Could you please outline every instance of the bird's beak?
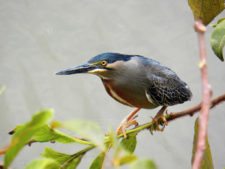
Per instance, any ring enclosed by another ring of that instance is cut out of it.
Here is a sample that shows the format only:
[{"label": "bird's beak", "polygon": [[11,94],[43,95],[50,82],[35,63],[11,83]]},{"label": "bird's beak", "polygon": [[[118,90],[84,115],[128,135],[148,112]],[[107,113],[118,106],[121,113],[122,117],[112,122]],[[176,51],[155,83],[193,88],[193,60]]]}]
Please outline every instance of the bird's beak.
[{"label": "bird's beak", "polygon": [[97,66],[90,64],[87,63],[76,67],[75,67],[62,70],[56,73],[58,75],[68,75],[82,73],[87,73],[97,68]]}]

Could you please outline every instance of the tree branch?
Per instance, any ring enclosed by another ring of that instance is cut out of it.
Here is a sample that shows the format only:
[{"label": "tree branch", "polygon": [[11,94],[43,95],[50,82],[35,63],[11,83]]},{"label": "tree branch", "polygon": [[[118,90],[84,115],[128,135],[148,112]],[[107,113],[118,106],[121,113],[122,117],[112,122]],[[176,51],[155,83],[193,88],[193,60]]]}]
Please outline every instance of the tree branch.
[{"label": "tree branch", "polygon": [[[167,119],[169,121],[185,116],[192,116],[199,111],[200,111],[201,107],[201,104],[203,103],[199,103],[199,104],[188,109],[180,112],[172,113],[171,113]],[[225,101],[225,94],[224,94],[222,95],[221,95],[211,100],[210,109],[214,108],[216,106],[222,102]]]},{"label": "tree branch", "polygon": [[205,148],[205,142],[207,134],[208,122],[208,117],[210,106],[210,89],[211,89],[209,85],[208,79],[206,55],[206,51],[205,36],[206,27],[203,25],[201,20],[197,20],[199,21],[196,21],[194,27],[196,32],[197,32],[199,44],[199,50],[200,62],[199,66],[201,71],[202,87],[202,101],[199,119],[198,124],[199,122],[199,127],[197,143],[196,151],[194,157],[194,159],[192,167],[194,169],[198,169],[200,168]]},{"label": "tree branch", "polygon": [[[166,121],[169,122],[182,117],[188,116],[192,116],[197,113],[201,110],[201,107],[202,103],[200,103],[190,108],[183,111],[177,112],[173,112],[166,115],[165,116]],[[134,128],[134,129],[127,130],[126,133],[129,137],[129,134],[138,133],[141,131],[143,131],[145,129],[152,129],[154,127],[154,123],[153,122],[149,122]],[[211,100],[210,107],[210,109],[214,108],[216,106],[225,101],[225,92],[224,94],[217,97]],[[117,137],[123,137],[123,134],[122,134]]]}]

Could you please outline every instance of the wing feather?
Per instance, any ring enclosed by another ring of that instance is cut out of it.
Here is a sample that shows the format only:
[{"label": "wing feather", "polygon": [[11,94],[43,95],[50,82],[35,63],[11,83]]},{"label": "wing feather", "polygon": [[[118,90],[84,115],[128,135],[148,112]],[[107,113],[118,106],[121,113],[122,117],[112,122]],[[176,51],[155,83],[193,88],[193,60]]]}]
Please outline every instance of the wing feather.
[{"label": "wing feather", "polygon": [[183,103],[191,98],[192,94],[187,84],[179,79],[179,78],[176,74],[172,72],[171,74],[167,74],[166,76],[154,75],[149,76],[150,84],[146,92],[148,98],[152,101],[157,105],[167,106],[171,106],[177,104]]}]

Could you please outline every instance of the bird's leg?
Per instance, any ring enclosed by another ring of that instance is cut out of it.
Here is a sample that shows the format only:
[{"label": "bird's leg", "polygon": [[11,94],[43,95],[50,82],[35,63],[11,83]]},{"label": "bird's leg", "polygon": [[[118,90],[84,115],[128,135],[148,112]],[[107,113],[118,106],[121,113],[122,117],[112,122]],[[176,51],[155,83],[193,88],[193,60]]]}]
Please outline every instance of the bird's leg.
[{"label": "bird's leg", "polygon": [[[165,117],[164,116],[164,112],[167,112],[167,106],[163,106],[158,112],[152,120],[153,124],[152,126],[154,127],[150,128],[150,132],[152,133],[154,129],[155,130],[163,131],[166,125],[168,125],[168,123]],[[159,126],[160,124],[162,127],[161,129]]]},{"label": "bird's leg", "polygon": [[132,112],[127,116],[127,117],[122,120],[119,126],[116,131],[118,135],[122,133],[124,136],[125,139],[126,137],[126,128],[127,128],[133,125],[136,126],[138,125],[137,121],[134,119],[138,116],[136,115],[141,108],[137,108]]}]

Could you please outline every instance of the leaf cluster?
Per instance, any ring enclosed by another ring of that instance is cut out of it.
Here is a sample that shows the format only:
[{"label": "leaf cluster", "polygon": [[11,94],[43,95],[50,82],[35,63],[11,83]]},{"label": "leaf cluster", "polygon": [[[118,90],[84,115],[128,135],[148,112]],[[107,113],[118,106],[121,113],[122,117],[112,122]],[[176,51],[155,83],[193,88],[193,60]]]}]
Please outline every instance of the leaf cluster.
[{"label": "leaf cluster", "polygon": [[[225,7],[224,0],[188,0],[188,2],[194,16],[195,20],[200,20],[202,21],[204,25],[208,25],[211,21],[212,22],[215,17],[223,11]],[[216,56],[222,61],[224,61],[223,53],[223,49],[225,45],[225,18],[221,18],[216,24],[213,25],[214,29],[211,35],[211,39],[210,40],[212,49]]]},{"label": "leaf cluster", "polygon": [[[24,124],[18,126],[14,129],[11,141],[4,157],[4,169],[8,168],[19,153],[25,146],[30,145],[37,142],[52,142],[64,144],[72,144],[72,143],[84,145],[85,148],[73,154],[68,154],[54,150],[48,147],[44,151],[39,158],[32,161],[26,166],[26,169],[75,169],[80,163],[85,154],[96,147],[99,151],[99,153],[90,165],[89,169],[103,169],[107,158],[107,154],[111,153],[114,156],[106,163],[111,163],[111,165],[118,168],[123,165],[128,165],[132,169],[138,169],[141,165],[141,169],[156,169],[156,166],[152,160],[144,159],[139,159],[134,153],[136,146],[137,142],[135,133],[128,136],[128,138],[121,138],[117,136],[113,132],[109,132],[109,134],[105,135],[104,134],[99,126],[93,122],[89,121],[75,120],[66,121],[62,122],[52,120],[53,116],[53,112],[50,108],[37,113],[33,115],[32,120]],[[75,133],[73,134],[68,134],[65,132],[59,131],[62,129],[68,131]]]},{"label": "leaf cluster", "polygon": [[[39,158],[32,161],[26,165],[26,169],[73,169],[77,168],[85,154],[95,148],[98,148],[99,153],[89,166],[89,169],[104,169],[107,161],[107,164],[111,164],[113,167],[118,168],[124,165],[128,165],[130,169],[156,169],[157,167],[153,161],[148,159],[140,159],[134,154],[137,143],[137,133],[143,130],[138,130],[138,132],[127,132],[129,137],[125,138],[116,135],[111,130],[105,137],[99,126],[93,122],[77,120],[61,122],[57,121],[52,121],[53,115],[53,111],[50,109],[46,109],[33,115],[31,121],[21,125],[17,126],[13,132],[13,135],[9,146],[4,157],[4,169],[8,168],[19,153],[25,146],[30,145],[35,142],[53,142],[64,144],[80,144],[85,146],[85,148],[73,154],[68,154],[54,150],[48,147],[45,148],[45,149]],[[213,163],[209,143],[207,138],[207,142],[201,169],[213,169]],[[198,119],[196,119],[194,140],[193,145],[193,155],[194,157],[197,142],[198,124]],[[59,130],[60,129],[66,129],[72,131],[76,136],[68,134]],[[107,156],[110,151],[113,156],[110,160]],[[77,135],[83,137],[78,139]]]}]

